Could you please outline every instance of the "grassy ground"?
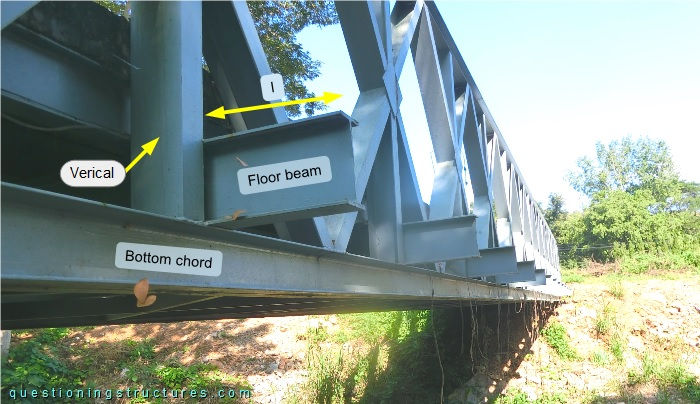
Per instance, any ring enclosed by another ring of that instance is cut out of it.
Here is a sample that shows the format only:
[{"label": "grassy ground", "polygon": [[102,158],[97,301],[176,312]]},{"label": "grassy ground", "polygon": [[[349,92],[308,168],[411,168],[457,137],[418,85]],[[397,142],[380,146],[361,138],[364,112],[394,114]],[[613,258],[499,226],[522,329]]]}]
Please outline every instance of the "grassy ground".
[{"label": "grassy ground", "polygon": [[[7,399],[11,389],[20,386],[41,389],[45,387],[179,390],[234,391],[236,396],[223,402],[320,402],[441,402],[472,402],[485,399],[499,403],[535,403],[700,402],[700,275],[669,273],[631,275],[610,267],[593,266],[563,273],[573,293],[548,320],[545,307],[511,305],[400,312],[384,312],[355,314],[82,328],[14,331],[10,354],[2,363],[2,396]],[[183,402],[150,397],[116,399],[111,402]],[[221,402],[211,395],[204,400],[191,399],[185,401]]]},{"label": "grassy ground", "polygon": [[[341,326],[336,332],[320,329],[310,330],[309,347],[320,354],[309,356],[309,381],[301,390],[318,392],[314,402],[439,402],[441,373],[445,373],[445,402],[471,402],[484,397],[500,403],[700,403],[700,275],[694,272],[685,273],[656,271],[639,274],[624,272],[617,266],[592,266],[581,270],[565,272],[565,277],[574,291],[549,320],[517,369],[510,368],[513,361],[490,360],[498,355],[498,350],[484,349],[488,358],[460,358],[470,369],[465,369],[444,358],[451,353],[443,352],[442,360],[448,362],[449,371],[433,366],[438,360],[431,342],[431,312],[387,313],[368,313],[341,317]],[[458,325],[444,311],[434,316],[453,328]],[[405,396],[397,396],[397,383],[402,380],[412,390]],[[449,343],[445,335],[438,335],[439,346],[455,355],[456,347],[442,346]],[[468,383],[460,389],[454,383],[464,383],[468,379],[476,380],[479,386]],[[488,393],[502,385],[502,393],[494,396]],[[400,358],[419,358],[415,362],[396,360]]]},{"label": "grassy ground", "polygon": [[[185,365],[175,360],[168,360],[164,351],[157,355],[155,342],[150,338],[136,339],[127,338],[114,344],[97,344],[95,340],[81,337],[82,333],[91,330],[90,328],[69,329],[63,328],[48,329],[13,332],[13,346],[2,368],[3,399],[12,398],[11,391],[20,389],[39,390],[39,396],[35,398],[29,396],[21,402],[95,402],[94,399],[61,396],[41,397],[41,390],[61,389],[65,391],[79,389],[85,394],[87,389],[100,389],[100,396],[110,401],[118,397],[117,389],[122,391],[123,399],[114,401],[135,403],[164,402],[162,398],[154,398],[153,390],[167,390],[172,397],[174,390],[182,397],[182,389],[187,389],[187,402],[238,402],[241,393],[246,394],[251,388],[245,380],[222,372],[214,365],[202,363]],[[212,392],[221,390],[237,392],[238,397],[226,397],[222,400],[202,396],[201,390]],[[132,395],[132,390],[140,390],[144,388],[148,389],[147,397]],[[114,390],[107,394],[106,388]],[[193,389],[197,398],[193,398]]]},{"label": "grassy ground", "polygon": [[565,272],[564,278],[574,292],[541,332],[542,338],[533,345],[532,352],[521,366],[520,372],[524,377],[512,380],[497,403],[618,403],[700,403],[700,279],[696,273],[658,273],[630,274],[608,267],[591,267],[585,269]]}]

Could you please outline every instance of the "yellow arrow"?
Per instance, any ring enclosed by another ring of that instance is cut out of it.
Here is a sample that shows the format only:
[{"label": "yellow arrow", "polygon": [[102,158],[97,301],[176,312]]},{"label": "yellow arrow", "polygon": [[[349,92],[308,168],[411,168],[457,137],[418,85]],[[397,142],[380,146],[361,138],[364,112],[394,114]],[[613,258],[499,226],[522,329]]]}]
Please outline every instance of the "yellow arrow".
[{"label": "yellow arrow", "polygon": [[160,138],[158,137],[146,143],[141,146],[143,150],[137,157],[133,159],[131,163],[125,168],[125,172],[127,173],[147,154],[151,156],[156,145]]},{"label": "yellow arrow", "polygon": [[231,109],[226,109],[222,106],[206,114],[206,116],[215,118],[224,119],[227,114],[239,113],[265,109],[280,107],[291,105],[300,104],[317,101],[322,101],[327,104],[343,96],[340,94],[328,92],[324,92],[323,96],[297,100],[286,101],[267,104]]}]

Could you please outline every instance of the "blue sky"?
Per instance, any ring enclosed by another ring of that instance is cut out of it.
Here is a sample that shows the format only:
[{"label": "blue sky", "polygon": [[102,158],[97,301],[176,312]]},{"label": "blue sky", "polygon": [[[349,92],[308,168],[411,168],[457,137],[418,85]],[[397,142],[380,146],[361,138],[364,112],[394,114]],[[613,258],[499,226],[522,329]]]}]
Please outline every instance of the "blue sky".
[{"label": "blue sky", "polygon": [[[607,142],[629,135],[664,139],[670,146],[676,166],[683,179],[700,181],[700,121],[700,2],[637,2],[627,1],[605,2],[511,2],[450,1],[437,4],[454,39],[536,199],[545,202],[549,192],[564,193],[569,210],[580,208],[585,201],[570,188],[564,177],[581,155],[593,155],[595,141]],[[323,62],[322,77],[309,84],[315,92],[332,91],[344,94],[334,107],[350,114],[358,95],[340,26],[308,28],[298,36],[313,57]],[[409,62],[400,80],[404,101],[402,108],[425,200],[432,189],[432,166],[420,104],[414,95],[418,94],[412,66]]]}]

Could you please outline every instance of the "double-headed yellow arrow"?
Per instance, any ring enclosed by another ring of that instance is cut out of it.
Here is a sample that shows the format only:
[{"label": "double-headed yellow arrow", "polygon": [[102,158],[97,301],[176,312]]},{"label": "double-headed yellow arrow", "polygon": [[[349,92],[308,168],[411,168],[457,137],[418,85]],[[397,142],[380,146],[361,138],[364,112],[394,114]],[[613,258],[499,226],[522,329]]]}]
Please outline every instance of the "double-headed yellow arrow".
[{"label": "double-headed yellow arrow", "polygon": [[206,116],[215,118],[224,119],[227,114],[239,113],[273,108],[318,101],[323,101],[326,105],[342,96],[343,95],[324,91],[323,96],[297,100],[286,101],[267,104],[231,109],[226,109],[222,106],[206,114]]},{"label": "double-headed yellow arrow", "polygon": [[[223,106],[205,115],[214,118],[224,119],[227,114],[239,113],[272,108],[318,101],[322,101],[327,104],[343,96],[340,94],[328,92],[324,92],[323,96],[304,99],[280,102],[225,110]],[[125,172],[129,172],[146,154],[151,155],[159,140],[159,137],[142,145],[142,152],[125,168]]]},{"label": "double-headed yellow arrow", "polygon": [[159,140],[159,137],[158,137],[146,143],[141,146],[143,150],[137,157],[133,159],[131,163],[124,169],[127,174],[146,154],[151,155]]}]

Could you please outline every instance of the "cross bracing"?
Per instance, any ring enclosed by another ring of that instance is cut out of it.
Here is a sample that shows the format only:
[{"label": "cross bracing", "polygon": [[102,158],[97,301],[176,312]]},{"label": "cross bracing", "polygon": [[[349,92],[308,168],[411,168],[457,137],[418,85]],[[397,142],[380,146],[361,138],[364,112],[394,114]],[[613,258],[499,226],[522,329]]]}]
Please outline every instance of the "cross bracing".
[{"label": "cross bracing", "polygon": [[[105,21],[104,40],[121,46],[100,53],[67,36],[55,35],[32,24],[37,15],[56,15],[54,24],[80,35],[79,19],[53,12],[61,3],[3,3],[2,47],[3,173],[2,206],[2,328],[38,326],[140,322],[416,307],[470,300],[485,304],[513,300],[553,300],[568,292],[560,280],[556,242],[434,3],[396,2],[391,10],[388,2],[337,2],[336,7],[360,94],[351,116],[337,112],[290,122],[280,108],[228,115],[222,123],[203,116],[220,101],[227,109],[263,103],[258,78],[271,72],[245,2],[135,3],[128,23],[93,4],[71,5],[84,8],[82,16]],[[116,268],[114,247],[121,242],[210,249],[223,253],[221,274],[214,277]],[[403,96],[398,79],[408,57],[413,59],[437,166],[430,205],[422,201],[400,108]],[[236,187],[238,171],[285,161],[302,161],[327,156],[334,177],[326,182],[245,195]],[[156,135],[162,137],[156,152],[133,169],[123,184],[113,189],[77,189],[64,186],[56,173],[65,160],[109,158],[126,162]],[[131,296],[133,284],[147,276],[157,300],[152,306],[137,309]],[[19,156],[20,150],[34,149],[32,156]],[[208,71],[202,72],[202,55]]]}]

